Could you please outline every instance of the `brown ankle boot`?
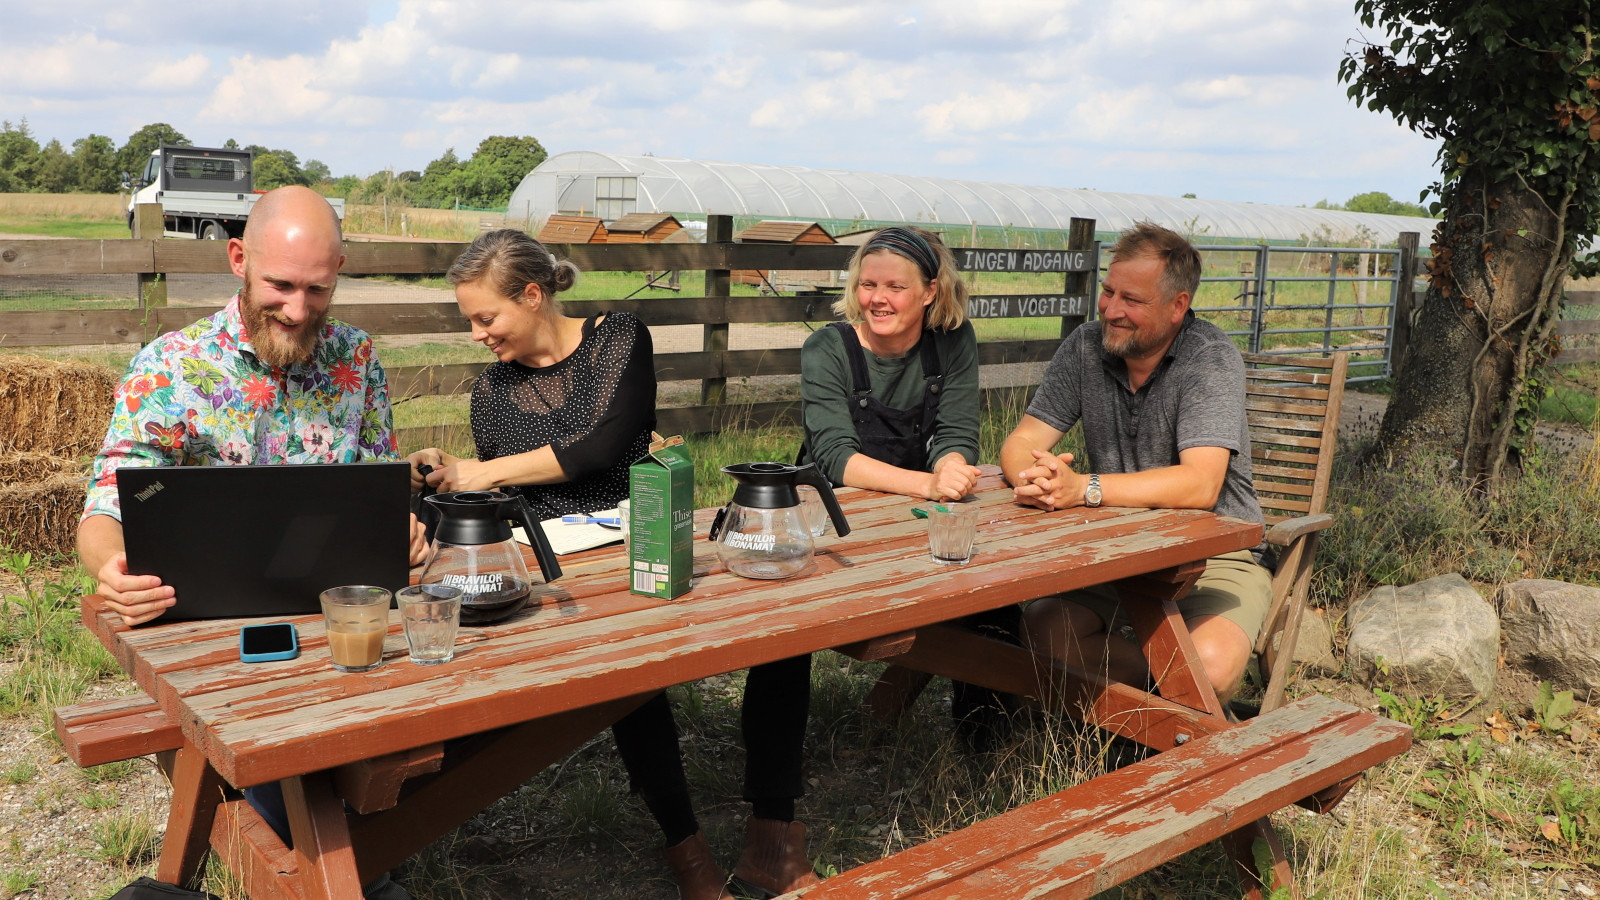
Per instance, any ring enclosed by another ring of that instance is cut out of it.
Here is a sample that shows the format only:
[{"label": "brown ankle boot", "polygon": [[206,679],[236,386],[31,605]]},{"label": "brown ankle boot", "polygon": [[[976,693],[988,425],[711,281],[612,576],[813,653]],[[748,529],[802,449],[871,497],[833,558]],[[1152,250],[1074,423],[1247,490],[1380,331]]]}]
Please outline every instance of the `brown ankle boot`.
[{"label": "brown ankle boot", "polygon": [[803,887],[819,883],[805,850],[806,826],[802,823],[750,817],[747,821],[747,831],[744,849],[733,873],[735,885],[756,897],[769,898]]},{"label": "brown ankle boot", "polygon": [[732,900],[732,896],[726,889],[726,877],[714,860],[703,832],[697,832],[690,837],[666,849],[666,856],[678,884],[681,900]]}]

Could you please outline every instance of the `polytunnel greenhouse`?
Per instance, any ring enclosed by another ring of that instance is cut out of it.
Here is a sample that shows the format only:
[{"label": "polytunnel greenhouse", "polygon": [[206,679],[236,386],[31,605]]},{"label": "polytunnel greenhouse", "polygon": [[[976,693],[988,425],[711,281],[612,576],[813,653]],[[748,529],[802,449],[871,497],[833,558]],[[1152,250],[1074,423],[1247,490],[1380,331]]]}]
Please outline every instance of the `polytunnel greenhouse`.
[{"label": "polytunnel greenhouse", "polygon": [[792,219],[818,222],[835,235],[888,224],[913,223],[952,229],[970,229],[974,238],[1001,239],[1006,244],[1048,246],[1064,239],[1071,217],[1093,218],[1102,238],[1146,219],[1194,236],[1197,241],[1340,244],[1393,243],[1401,232],[1432,233],[1433,219],[1248,203],[784,166],[574,151],[553,155],[527,175],[510,198],[508,215],[535,223],[555,213],[597,216],[610,221],[630,213],[668,213],[688,223],[709,213],[730,214],[745,222],[761,219]]}]

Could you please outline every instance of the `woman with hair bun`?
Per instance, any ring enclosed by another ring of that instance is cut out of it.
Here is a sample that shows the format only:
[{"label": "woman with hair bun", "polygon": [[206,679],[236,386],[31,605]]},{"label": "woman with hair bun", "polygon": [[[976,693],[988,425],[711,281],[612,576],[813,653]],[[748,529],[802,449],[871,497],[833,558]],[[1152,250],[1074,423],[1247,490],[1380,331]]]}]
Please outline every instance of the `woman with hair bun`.
[{"label": "woman with hair bun", "polygon": [[[473,385],[470,414],[477,459],[459,458],[433,447],[410,454],[413,490],[426,483],[441,491],[498,489],[523,495],[539,520],[612,508],[629,495],[628,466],[646,454],[655,424],[656,381],[650,332],[635,316],[622,311],[580,319],[565,316],[556,295],[574,286],[579,271],[571,261],[557,260],[542,244],[519,230],[507,229],[481,234],[447,271],[460,309],[469,322],[472,337],[496,356]],[[676,725],[665,693],[658,694],[612,726],[634,792],[639,794],[664,834],[668,859],[684,900],[714,900],[731,897],[696,818],[683,769]],[[419,463],[434,467],[425,477],[418,470]]]},{"label": "woman with hair bun", "polygon": [[630,313],[618,312],[583,319],[565,316],[556,295],[574,286],[579,272],[573,262],[557,259],[541,244],[520,230],[504,229],[480,235],[446,273],[473,336],[497,357],[474,382],[469,417],[478,458],[464,460],[433,447],[411,454],[414,490],[424,483],[416,464],[433,466],[426,483],[441,491],[501,489],[523,495],[540,519],[610,508],[628,496],[628,467],[647,452],[655,420],[656,385],[651,338],[645,326]]}]

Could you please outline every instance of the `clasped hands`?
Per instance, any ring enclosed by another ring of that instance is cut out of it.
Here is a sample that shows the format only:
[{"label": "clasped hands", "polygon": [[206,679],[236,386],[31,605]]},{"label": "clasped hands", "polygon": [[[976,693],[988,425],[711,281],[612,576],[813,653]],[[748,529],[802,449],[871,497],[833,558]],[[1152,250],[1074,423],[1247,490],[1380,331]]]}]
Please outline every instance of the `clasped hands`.
[{"label": "clasped hands", "polygon": [[949,453],[940,459],[933,467],[925,494],[925,498],[933,501],[945,500],[959,501],[972,492],[983,470],[968,464],[959,453]]},{"label": "clasped hands", "polygon": [[1018,483],[1014,487],[1014,498],[1016,502],[1048,510],[1076,507],[1084,504],[1088,477],[1074,472],[1070,467],[1075,457],[1070,453],[1054,454],[1033,448],[1034,464],[1018,473]]}]

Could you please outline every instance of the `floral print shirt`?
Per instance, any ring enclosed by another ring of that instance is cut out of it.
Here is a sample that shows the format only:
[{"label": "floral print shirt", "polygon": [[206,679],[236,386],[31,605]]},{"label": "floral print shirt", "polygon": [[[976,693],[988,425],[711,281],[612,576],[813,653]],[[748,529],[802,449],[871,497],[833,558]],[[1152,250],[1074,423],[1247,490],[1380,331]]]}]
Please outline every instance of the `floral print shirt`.
[{"label": "floral print shirt", "polygon": [[115,405],[105,442],[96,458],[83,516],[102,514],[121,520],[116,474],[120,466],[340,463],[397,458],[386,376],[375,355],[371,337],[354,327],[329,318],[311,360],[282,370],[260,361],[248,341],[236,296],[222,311],[148,344],[134,357],[115,395]]}]

